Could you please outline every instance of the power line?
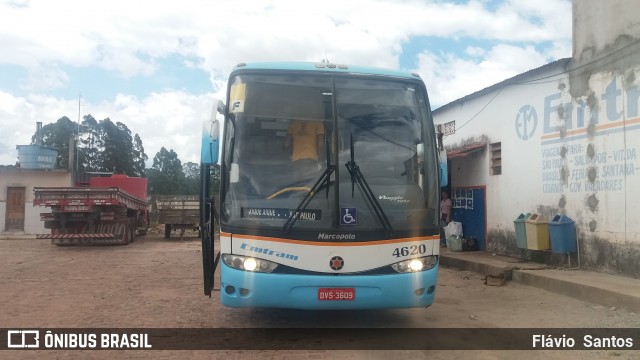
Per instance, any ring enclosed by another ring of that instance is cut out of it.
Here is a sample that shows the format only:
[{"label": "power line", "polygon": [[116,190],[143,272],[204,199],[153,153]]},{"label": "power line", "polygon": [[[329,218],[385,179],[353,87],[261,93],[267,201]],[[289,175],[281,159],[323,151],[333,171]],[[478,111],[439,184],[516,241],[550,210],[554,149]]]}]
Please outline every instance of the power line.
[{"label": "power line", "polygon": [[[589,61],[576,67],[553,74],[538,78],[519,82],[510,82],[509,80],[505,80],[502,85],[496,84],[499,85],[495,95],[474,115],[465,122],[465,123],[456,129],[460,129],[476,118],[479,114],[483,112],[487,107],[501,92],[505,87],[512,85],[535,85],[549,83],[557,81],[557,79],[541,82],[539,81],[557,77],[564,74],[570,74],[612,56],[636,44],[640,43],[640,40],[636,40],[612,52],[606,54],[598,58]],[[631,55],[639,50],[637,50],[626,56]],[[608,64],[614,60],[609,61],[603,65]]]},{"label": "power line", "polygon": [[499,88],[496,93],[479,111],[463,124],[459,127],[456,128],[457,131],[465,126],[480,114],[500,93],[506,86],[503,86]]},{"label": "power line", "polygon": [[[598,58],[589,61],[574,68],[567,70],[562,71],[558,73],[538,78],[520,82],[514,82],[513,85],[522,84],[527,84],[531,83],[535,85],[539,83],[532,83],[535,81],[543,80],[565,74],[569,74],[584,68],[602,60],[612,56],[636,44],[640,43],[640,39],[628,44],[612,52],[606,54]],[[632,53],[627,55],[632,55]],[[541,83],[546,83],[545,81]]]}]

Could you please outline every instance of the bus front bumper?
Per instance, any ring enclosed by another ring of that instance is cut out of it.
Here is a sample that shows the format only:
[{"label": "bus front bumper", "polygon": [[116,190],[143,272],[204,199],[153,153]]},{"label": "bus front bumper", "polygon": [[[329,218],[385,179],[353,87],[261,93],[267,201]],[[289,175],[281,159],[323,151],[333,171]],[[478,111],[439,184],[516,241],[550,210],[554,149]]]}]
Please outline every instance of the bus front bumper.
[{"label": "bus front bumper", "polygon": [[[428,307],[434,302],[438,265],[429,270],[411,273],[380,275],[301,275],[257,273],[233,269],[221,262],[221,303],[226,306],[233,307],[267,308],[314,309],[370,309]],[[354,298],[347,300],[320,300],[319,291],[326,288],[354,289]]]}]

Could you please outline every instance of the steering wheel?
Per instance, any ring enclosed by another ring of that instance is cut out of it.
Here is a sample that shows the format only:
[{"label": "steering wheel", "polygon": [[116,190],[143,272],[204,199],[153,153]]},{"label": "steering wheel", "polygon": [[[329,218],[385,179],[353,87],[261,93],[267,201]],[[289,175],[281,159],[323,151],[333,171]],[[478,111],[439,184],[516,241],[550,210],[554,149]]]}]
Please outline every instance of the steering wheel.
[{"label": "steering wheel", "polygon": [[266,198],[270,200],[284,193],[292,191],[305,191],[309,193],[311,192],[311,188],[307,187],[288,187],[277,191],[268,197]]}]

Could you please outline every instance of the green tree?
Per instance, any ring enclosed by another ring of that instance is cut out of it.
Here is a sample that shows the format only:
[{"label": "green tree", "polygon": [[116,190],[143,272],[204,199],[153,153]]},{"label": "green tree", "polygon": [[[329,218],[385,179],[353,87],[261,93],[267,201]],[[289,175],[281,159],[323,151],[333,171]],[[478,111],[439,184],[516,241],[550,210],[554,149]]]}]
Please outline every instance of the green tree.
[{"label": "green tree", "polygon": [[151,196],[151,194],[166,194],[162,191],[167,187],[165,184],[166,179],[164,175],[159,171],[153,168],[146,168],[145,172],[148,183],[148,192]]},{"label": "green tree", "polygon": [[220,182],[220,165],[218,164],[213,164],[211,167],[210,173],[211,177],[210,181],[210,190],[211,190],[213,194],[217,194],[219,192]]},{"label": "green tree", "polygon": [[126,174],[132,176],[135,174],[133,163],[133,139],[130,131],[122,122],[113,123],[108,117],[99,123],[102,135],[102,139],[104,146],[102,153],[102,157],[100,165],[102,171],[111,171],[115,173]]},{"label": "green tree", "polygon": [[188,195],[195,195],[199,194],[200,180],[200,168],[198,164],[192,162],[188,162],[183,164],[184,178],[182,188],[183,194]]},{"label": "green tree", "polygon": [[200,169],[199,164],[198,164],[191,162],[187,162],[183,164],[183,172],[186,178],[191,179],[199,179],[200,173]]},{"label": "green tree", "polygon": [[[145,162],[148,158],[144,151],[142,140],[138,134],[132,135],[131,131],[124,123],[118,122],[114,123],[108,118],[98,121],[90,115],[85,115],[80,126],[65,116],[61,118],[55,123],[45,125],[42,129],[43,145],[58,148],[57,168],[69,168],[69,140],[77,136],[80,129],[77,158],[80,165],[78,171],[99,171],[119,173],[131,176],[145,176]],[[34,144],[36,140],[35,134],[31,139]]]},{"label": "green tree", "polygon": [[[69,168],[69,145],[70,139],[76,136],[78,127],[77,123],[72,122],[68,117],[63,116],[54,123],[48,124],[43,126],[41,132],[43,140],[42,145],[52,147],[58,149],[58,155],[55,167],[58,168]],[[36,138],[37,134],[32,135],[32,144],[35,144],[37,140]]]},{"label": "green tree", "polygon": [[83,121],[81,127],[80,145],[79,152],[79,160],[81,164],[81,168],[85,171],[99,171],[102,151],[104,147],[103,140],[100,134],[100,128],[97,120],[90,115],[83,116]]},{"label": "green tree", "polygon": [[144,176],[145,172],[145,164],[148,159],[148,157],[145,152],[140,136],[136,133],[134,137],[133,150],[133,164],[134,172],[135,176]]},{"label": "green tree", "polygon": [[155,194],[168,194],[166,195],[182,194],[182,188],[185,176],[183,171],[182,164],[177,155],[172,149],[167,151],[165,147],[162,147],[158,153],[154,156],[152,168],[154,172],[147,172],[147,176],[154,174],[149,179],[151,192]]}]

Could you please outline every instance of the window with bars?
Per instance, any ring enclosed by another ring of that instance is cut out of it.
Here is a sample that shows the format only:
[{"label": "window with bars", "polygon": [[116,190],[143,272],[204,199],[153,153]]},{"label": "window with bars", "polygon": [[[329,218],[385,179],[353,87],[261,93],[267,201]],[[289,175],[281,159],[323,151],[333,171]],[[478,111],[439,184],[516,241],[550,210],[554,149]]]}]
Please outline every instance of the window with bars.
[{"label": "window with bars", "polygon": [[497,142],[499,143],[494,143],[489,145],[491,159],[490,160],[490,171],[491,175],[499,175],[502,173],[501,150],[501,143]]},{"label": "window with bars", "polygon": [[455,134],[455,128],[456,130],[455,124],[455,120],[453,121],[442,124],[442,131],[445,136]]},{"label": "window with bars", "polygon": [[472,189],[461,188],[457,188],[453,190],[452,197],[452,204],[453,208],[460,209],[468,209],[473,210],[474,206],[474,198]]}]

